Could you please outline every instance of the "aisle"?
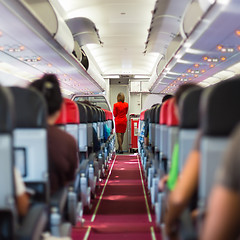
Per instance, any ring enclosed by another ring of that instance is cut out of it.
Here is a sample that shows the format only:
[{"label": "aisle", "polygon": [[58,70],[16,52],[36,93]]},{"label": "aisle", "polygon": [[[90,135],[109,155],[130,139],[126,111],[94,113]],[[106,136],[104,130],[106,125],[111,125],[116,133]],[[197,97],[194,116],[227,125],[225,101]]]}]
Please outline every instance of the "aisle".
[{"label": "aisle", "polygon": [[142,240],[161,239],[159,231],[153,228],[155,224],[153,217],[150,212],[146,195],[144,197],[143,182],[141,179],[140,162],[136,155],[117,155],[116,157],[110,166],[109,176],[101,185],[100,193],[96,200],[91,213],[85,216],[86,221],[84,227],[78,226],[73,230],[73,240],[81,239],[98,240],[105,239],[103,240],[114,239],[137,239]]}]

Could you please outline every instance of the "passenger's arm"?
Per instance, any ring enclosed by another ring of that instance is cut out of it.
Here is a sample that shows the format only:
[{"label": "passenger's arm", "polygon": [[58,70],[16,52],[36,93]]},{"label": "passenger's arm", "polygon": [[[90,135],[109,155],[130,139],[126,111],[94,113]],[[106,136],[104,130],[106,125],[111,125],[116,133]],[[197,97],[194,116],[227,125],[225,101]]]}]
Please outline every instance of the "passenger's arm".
[{"label": "passenger's arm", "polygon": [[24,193],[16,197],[16,201],[18,212],[19,215],[21,216],[25,216],[27,214],[29,206],[29,197],[27,193]]},{"label": "passenger's arm", "polygon": [[202,240],[220,240],[233,239],[237,239],[239,233],[240,217],[240,194],[232,190],[230,190],[223,186],[217,185],[214,189],[210,197],[206,218],[203,229],[201,237]]},{"label": "passenger's arm", "polygon": [[113,113],[114,117],[117,117],[117,108],[114,103],[113,109]]},{"label": "passenger's arm", "polygon": [[174,231],[176,227],[176,224],[178,224],[178,221],[183,211],[189,202],[194,193],[196,188],[198,184],[199,166],[200,154],[198,150],[192,150],[189,155],[186,162],[185,166],[179,178],[173,191],[170,193],[168,201],[168,209],[169,207],[166,217],[166,232],[169,237],[173,235],[174,234],[175,235]]}]

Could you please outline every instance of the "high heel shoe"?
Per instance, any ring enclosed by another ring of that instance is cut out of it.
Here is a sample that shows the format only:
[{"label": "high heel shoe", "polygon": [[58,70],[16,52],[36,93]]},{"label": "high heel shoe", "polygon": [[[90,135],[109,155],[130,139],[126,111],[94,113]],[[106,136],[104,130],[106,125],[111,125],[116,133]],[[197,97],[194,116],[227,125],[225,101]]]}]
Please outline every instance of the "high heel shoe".
[{"label": "high heel shoe", "polygon": [[119,151],[119,154],[123,154],[123,151]]}]

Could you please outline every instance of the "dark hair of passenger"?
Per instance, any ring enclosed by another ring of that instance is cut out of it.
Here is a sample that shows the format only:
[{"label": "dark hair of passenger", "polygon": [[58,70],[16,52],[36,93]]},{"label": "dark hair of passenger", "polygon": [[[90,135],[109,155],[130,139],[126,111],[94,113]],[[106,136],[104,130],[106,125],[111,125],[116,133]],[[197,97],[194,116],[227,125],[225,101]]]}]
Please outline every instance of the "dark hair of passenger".
[{"label": "dark hair of passenger", "polygon": [[124,102],[125,101],[125,97],[123,93],[121,92],[119,93],[118,93],[117,97],[117,101],[120,102]]},{"label": "dark hair of passenger", "polygon": [[60,110],[63,99],[62,96],[58,80],[55,74],[45,74],[42,78],[33,82],[28,86],[36,89],[43,94],[44,97],[46,101],[48,109],[48,115],[51,115],[55,113],[56,111]]},{"label": "dark hair of passenger", "polygon": [[175,93],[175,98],[177,106],[179,103],[180,98],[185,91],[192,88],[201,88],[201,87],[193,83],[189,83],[181,85],[180,85]]},{"label": "dark hair of passenger", "polygon": [[169,94],[165,94],[167,95],[164,95],[162,99],[162,103],[169,99],[173,97],[173,95]]}]

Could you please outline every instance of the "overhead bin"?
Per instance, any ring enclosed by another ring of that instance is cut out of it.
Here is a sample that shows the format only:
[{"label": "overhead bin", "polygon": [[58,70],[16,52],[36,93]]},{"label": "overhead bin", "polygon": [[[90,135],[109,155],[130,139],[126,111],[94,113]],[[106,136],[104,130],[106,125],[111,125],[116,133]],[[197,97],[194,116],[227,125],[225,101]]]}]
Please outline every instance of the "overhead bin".
[{"label": "overhead bin", "polygon": [[[225,70],[231,74],[231,71],[227,69],[240,60],[240,48],[239,41],[240,37],[239,14],[237,10],[239,7],[239,0],[232,0],[226,1],[218,0],[211,4],[210,1],[199,0],[191,3],[185,11],[181,22],[182,40],[177,48],[166,58],[165,56],[165,64],[160,63],[157,71],[159,74],[155,81],[150,87],[150,91],[154,93],[159,93],[159,88],[159,84],[166,83],[165,88],[160,92],[164,94],[169,93],[174,93],[178,86],[183,83],[190,82],[198,83],[211,78],[216,80],[219,79],[218,72]],[[202,7],[204,1],[207,4]]]},{"label": "overhead bin", "polygon": [[88,44],[101,44],[100,38],[98,32],[98,31],[95,25],[90,19],[82,17],[77,17],[75,18],[67,19],[66,22],[68,26],[72,33],[74,40],[77,41],[80,47],[85,45]]},{"label": "overhead bin", "polygon": [[101,87],[105,88],[106,84],[105,81],[93,63],[88,57],[84,50],[88,50],[89,49],[85,48],[87,44],[102,44],[98,31],[95,25],[90,19],[82,17],[77,17],[75,18],[68,19],[67,18],[66,23],[71,31],[73,37],[75,42],[75,46],[74,50],[76,51],[80,51],[82,53],[82,57],[81,62],[90,76],[91,76],[99,83]]},{"label": "overhead bin", "polygon": [[49,32],[64,48],[65,50],[71,54],[73,50],[74,46],[74,42],[73,37],[70,30],[66,24],[63,18],[54,10],[52,6],[49,2],[48,0],[34,0],[36,1],[28,0],[20,0],[24,5],[34,16]]},{"label": "overhead bin", "polygon": [[153,15],[149,32],[147,39],[145,48],[145,52],[158,52],[165,56],[169,44],[175,37],[179,33],[180,29],[181,18],[182,18],[186,5],[192,0],[170,0],[172,1],[166,0],[158,0],[155,5]]},{"label": "overhead bin", "polygon": [[[60,20],[55,11],[51,7],[47,1],[43,0],[30,1],[30,0],[19,1],[11,0],[0,0],[0,13],[1,17],[0,28],[0,50],[1,61],[11,66],[14,60],[14,67],[24,71],[31,76],[30,80],[35,78],[39,78],[43,73],[52,73],[57,74],[61,83],[61,87],[65,90],[65,94],[80,93],[97,93],[101,92],[105,89],[88,74],[80,63],[73,55],[72,52],[74,43],[72,35],[64,21]],[[47,12],[46,21],[43,19],[43,12]],[[50,25],[48,21],[53,21]],[[41,11],[37,10],[42,7]]]}]

